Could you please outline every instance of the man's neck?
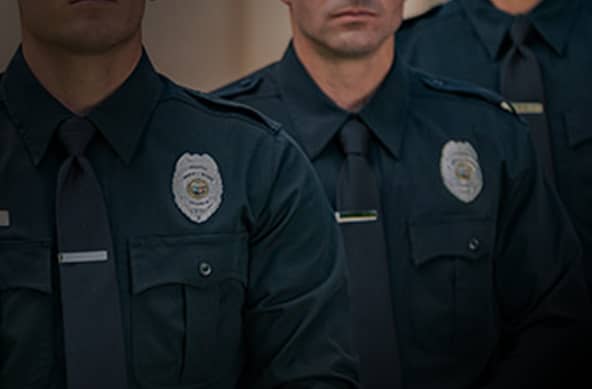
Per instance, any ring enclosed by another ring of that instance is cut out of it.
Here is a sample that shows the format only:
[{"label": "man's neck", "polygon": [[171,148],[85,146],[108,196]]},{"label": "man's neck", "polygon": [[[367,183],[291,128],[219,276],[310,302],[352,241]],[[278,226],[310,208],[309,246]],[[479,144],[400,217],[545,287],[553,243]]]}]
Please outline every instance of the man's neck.
[{"label": "man's neck", "polygon": [[294,47],[298,57],[310,75],[322,91],[340,107],[345,110],[352,112],[358,112],[371,97],[389,72],[394,60],[394,40],[389,39],[375,52],[362,58],[340,58],[322,54],[308,43],[295,37],[294,42]]},{"label": "man's neck", "polygon": [[[534,8],[544,0],[491,0],[492,3],[499,9],[509,14],[514,15],[522,14],[527,13],[534,9]],[[566,0],[564,1],[570,1]]]},{"label": "man's neck", "polygon": [[82,116],[101,102],[119,88],[131,74],[141,58],[142,52],[141,39],[131,40],[120,47],[115,48],[108,53],[93,55],[83,55],[67,52],[43,45],[32,39],[27,39],[24,34],[22,43],[24,57],[32,72],[46,90],[72,112]]}]

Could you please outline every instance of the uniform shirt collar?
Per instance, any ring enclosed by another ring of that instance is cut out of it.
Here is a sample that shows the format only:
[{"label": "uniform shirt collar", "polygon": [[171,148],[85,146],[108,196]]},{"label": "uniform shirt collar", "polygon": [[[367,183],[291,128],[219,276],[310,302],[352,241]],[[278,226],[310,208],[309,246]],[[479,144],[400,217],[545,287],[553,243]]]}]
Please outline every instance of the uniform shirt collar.
[{"label": "uniform shirt collar", "polygon": [[[562,55],[569,40],[569,36],[579,11],[581,0],[544,0],[534,9],[527,16],[548,45],[558,54]],[[458,0],[465,12],[470,22],[480,39],[487,49],[492,59],[496,59],[499,55],[504,40],[513,20],[512,16],[498,9],[488,0]]]},{"label": "uniform shirt collar", "polygon": [[[293,136],[305,150],[309,158],[313,159],[317,157],[335,136],[347,120],[354,114],[339,107],[328,97],[321,90],[310,76],[298,58],[291,44],[278,66],[278,77],[281,94],[290,114],[293,126]],[[402,137],[402,125],[406,111],[405,107],[408,94],[408,81],[407,68],[401,61],[397,61],[374,95],[358,114],[361,119],[366,123],[385,148],[391,152],[394,156],[398,156]]]},{"label": "uniform shirt collar", "polygon": [[[143,131],[159,99],[163,84],[144,52],[142,57],[135,69],[122,86],[89,113],[87,117],[96,127],[124,162],[130,162]],[[60,123],[74,114],[70,111],[46,91],[33,74],[26,62],[21,49],[19,49],[11,61],[0,84],[0,92],[11,117],[22,137],[36,166],[43,158],[54,134]]]}]

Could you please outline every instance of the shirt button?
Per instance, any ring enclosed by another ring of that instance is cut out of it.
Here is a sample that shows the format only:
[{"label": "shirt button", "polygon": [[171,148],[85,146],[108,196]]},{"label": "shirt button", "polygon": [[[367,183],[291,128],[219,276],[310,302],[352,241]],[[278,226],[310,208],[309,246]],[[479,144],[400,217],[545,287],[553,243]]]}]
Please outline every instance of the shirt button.
[{"label": "shirt button", "polygon": [[468,249],[472,252],[476,252],[480,249],[481,243],[479,239],[474,237],[475,238],[471,238],[468,243]]},{"label": "shirt button", "polygon": [[208,277],[211,275],[213,270],[211,265],[207,262],[201,262],[199,265],[199,270],[200,274],[204,277]]}]

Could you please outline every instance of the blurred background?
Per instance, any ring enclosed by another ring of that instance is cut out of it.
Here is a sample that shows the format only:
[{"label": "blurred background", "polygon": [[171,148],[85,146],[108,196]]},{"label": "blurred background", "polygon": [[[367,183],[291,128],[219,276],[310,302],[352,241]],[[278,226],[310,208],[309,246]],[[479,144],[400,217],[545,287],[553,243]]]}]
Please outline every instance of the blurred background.
[{"label": "blurred background", "polygon": [[[155,65],[160,71],[182,84],[206,91],[222,85],[275,60],[281,56],[290,38],[290,29],[287,7],[279,0],[148,0],[144,27],[145,45]],[[4,69],[18,45],[20,34],[18,20],[17,0],[0,0],[0,69]],[[444,0],[405,0],[405,17],[411,17],[422,13]]]}]

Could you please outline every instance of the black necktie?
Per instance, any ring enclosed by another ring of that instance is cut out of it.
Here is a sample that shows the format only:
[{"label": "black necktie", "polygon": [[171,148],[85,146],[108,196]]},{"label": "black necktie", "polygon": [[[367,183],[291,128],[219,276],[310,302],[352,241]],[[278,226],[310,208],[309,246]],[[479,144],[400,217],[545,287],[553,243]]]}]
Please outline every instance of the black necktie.
[{"label": "black necktie", "polygon": [[90,122],[80,118],[71,118],[59,127],[58,136],[69,155],[59,169],[57,184],[56,211],[59,267],[66,362],[66,376],[69,389],[127,389],[127,379],[121,307],[110,228],[101,188],[89,161],[83,154],[96,131]]},{"label": "black necktie", "polygon": [[366,126],[357,118],[351,118],[340,132],[340,139],[345,156],[338,181],[337,194],[337,217],[341,224],[349,266],[352,304],[354,320],[354,340],[360,356],[360,380],[362,389],[395,389],[400,387],[401,378],[400,365],[394,320],[394,308],[392,301],[389,266],[385,243],[378,184],[374,173],[367,159],[370,133]]},{"label": "black necktie", "polygon": [[527,45],[531,39],[536,37],[536,33],[526,16],[517,16],[514,20],[509,33],[510,40],[512,44],[503,59],[501,69],[501,93],[512,102],[517,112],[523,115],[529,125],[537,154],[545,173],[552,183],[554,181],[554,169],[550,135],[547,121],[543,80],[541,68],[536,56]]}]

